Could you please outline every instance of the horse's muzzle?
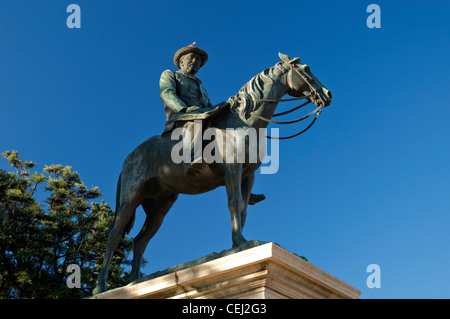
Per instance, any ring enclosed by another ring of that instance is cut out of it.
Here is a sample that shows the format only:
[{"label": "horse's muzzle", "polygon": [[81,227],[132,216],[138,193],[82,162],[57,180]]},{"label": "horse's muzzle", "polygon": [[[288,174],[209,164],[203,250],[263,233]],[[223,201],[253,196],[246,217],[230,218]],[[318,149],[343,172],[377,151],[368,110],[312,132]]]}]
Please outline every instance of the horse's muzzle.
[{"label": "horse's muzzle", "polygon": [[325,107],[330,105],[332,99],[332,95],[330,91],[327,88],[323,87],[318,97],[318,106],[321,106]]}]

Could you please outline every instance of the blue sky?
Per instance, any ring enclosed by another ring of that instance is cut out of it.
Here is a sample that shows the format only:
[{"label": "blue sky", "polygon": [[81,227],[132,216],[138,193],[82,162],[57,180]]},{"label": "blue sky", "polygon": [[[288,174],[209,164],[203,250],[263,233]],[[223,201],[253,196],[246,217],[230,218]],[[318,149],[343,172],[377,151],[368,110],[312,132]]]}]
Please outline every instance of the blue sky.
[{"label": "blue sky", "polygon": [[[361,290],[363,298],[449,298],[450,272],[450,148],[449,23],[450,5],[448,1],[324,1],[147,1],[51,0],[29,1],[0,1],[0,111],[1,117],[0,150],[17,149],[23,159],[32,160],[41,168],[46,164],[60,163],[73,166],[88,186],[99,186],[105,201],[114,206],[117,179],[124,159],[144,139],[162,132],[165,120],[158,84],[161,73],[168,68],[174,70],[173,53],[194,41],[210,55],[208,61],[198,74],[215,105],[233,95],[254,75],[278,62],[278,52],[299,57],[333,94],[333,101],[310,131],[297,138],[280,142],[280,169],[275,175],[257,175],[253,192],[266,194],[267,200],[249,208],[244,234],[246,238],[273,241],[290,251],[307,257],[311,263]],[[199,196],[181,195],[167,216],[160,230],[149,244],[145,256],[149,263],[143,271],[147,274],[231,247],[231,229],[225,189],[221,188]],[[373,2],[381,7],[381,29],[368,29],[366,7]],[[81,29],[68,29],[66,8],[73,2],[81,7]],[[367,266],[375,263],[381,267],[381,288],[366,288]],[[132,235],[136,235],[145,216],[140,208]],[[299,126],[279,128],[281,136],[296,133]],[[297,105],[293,102],[279,105],[279,111]],[[0,168],[8,168],[3,159]]]}]

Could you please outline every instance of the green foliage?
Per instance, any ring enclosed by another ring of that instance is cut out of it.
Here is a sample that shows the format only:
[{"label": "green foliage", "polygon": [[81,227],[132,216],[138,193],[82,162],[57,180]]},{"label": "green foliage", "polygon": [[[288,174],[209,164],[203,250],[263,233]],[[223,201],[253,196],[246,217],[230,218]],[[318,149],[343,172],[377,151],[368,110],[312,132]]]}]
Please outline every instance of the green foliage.
[{"label": "green foliage", "polygon": [[[42,173],[30,172],[37,164],[21,160],[17,151],[5,151],[2,155],[15,170],[15,172],[0,171],[0,298],[81,298],[90,296],[96,283],[96,277],[102,263],[106,247],[109,228],[114,219],[114,214],[107,203],[90,202],[102,195],[97,187],[88,188],[84,185],[78,173],[69,166],[55,165],[45,166]],[[124,273],[123,266],[131,264],[127,257],[132,248],[132,240],[124,238],[118,248],[110,267],[109,289],[125,285],[128,273]],[[81,269],[81,288],[68,288],[66,284],[67,275],[66,270],[69,264],[78,264]],[[34,198],[39,185],[43,186],[47,198],[41,203]]]}]

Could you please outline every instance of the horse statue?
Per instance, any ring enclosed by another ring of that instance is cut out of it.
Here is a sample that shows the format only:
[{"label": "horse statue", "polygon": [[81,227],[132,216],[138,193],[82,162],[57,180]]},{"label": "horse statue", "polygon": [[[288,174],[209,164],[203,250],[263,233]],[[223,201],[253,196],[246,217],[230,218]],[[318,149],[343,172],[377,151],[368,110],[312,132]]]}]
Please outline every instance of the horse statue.
[{"label": "horse statue", "polygon": [[[223,162],[204,166],[201,171],[194,175],[187,175],[182,163],[175,163],[171,157],[172,150],[178,141],[172,139],[168,136],[163,137],[158,135],[148,138],[130,153],[124,161],[117,187],[115,218],[110,230],[105,256],[98,278],[98,283],[93,293],[97,294],[107,290],[106,284],[109,266],[115,250],[123,236],[130,231],[134,223],[135,210],[141,205],[147,216],[141,231],[135,238],[130,282],[139,279],[144,252],[148,243],[160,227],[165,216],[177,199],[179,194],[199,194],[211,191],[220,186],[226,186],[229,210],[231,215],[231,228],[233,248],[242,245],[247,241],[242,234],[246,218],[248,201],[255,178],[255,172],[261,164],[260,158],[256,162],[228,160],[226,155]],[[278,104],[286,93],[295,98],[289,100],[306,98],[317,106],[316,115],[320,114],[321,108],[330,105],[332,95],[311,72],[308,65],[300,63],[300,58],[291,59],[289,56],[279,53],[282,61],[258,74],[242,87],[238,93],[221,106],[219,114],[206,118],[209,126],[226,134],[226,130],[235,129],[234,138],[237,144],[246,148],[248,155],[249,147],[245,132],[249,128],[256,128],[258,142],[266,139],[266,135],[261,136],[261,129],[265,129],[270,122],[283,124],[292,122],[276,122],[271,119]]]}]

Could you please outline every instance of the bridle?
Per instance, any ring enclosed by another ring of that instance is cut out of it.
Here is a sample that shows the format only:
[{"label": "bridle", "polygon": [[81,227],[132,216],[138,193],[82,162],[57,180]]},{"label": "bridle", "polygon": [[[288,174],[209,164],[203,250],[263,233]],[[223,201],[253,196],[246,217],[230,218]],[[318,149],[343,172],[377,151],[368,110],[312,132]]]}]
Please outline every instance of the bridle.
[{"label": "bridle", "polygon": [[[306,128],[299,132],[293,135],[284,137],[272,137],[267,134],[267,138],[272,139],[278,139],[280,140],[293,138],[300,135],[310,129],[316,121],[322,111],[322,106],[318,106],[315,110],[308,114],[304,116],[291,121],[275,121],[256,114],[252,114],[251,116],[269,123],[278,124],[291,124],[299,122],[308,118],[315,115],[313,120]],[[303,107],[311,102],[310,97],[318,95],[317,89],[310,84],[306,76],[297,70],[290,64],[291,69],[297,73],[309,86],[312,93],[313,94],[294,98],[284,99],[258,99],[253,102],[270,103],[274,103],[292,101],[303,99],[308,99],[306,102],[285,112],[277,113],[272,116],[273,117],[281,116],[292,112]]]}]

